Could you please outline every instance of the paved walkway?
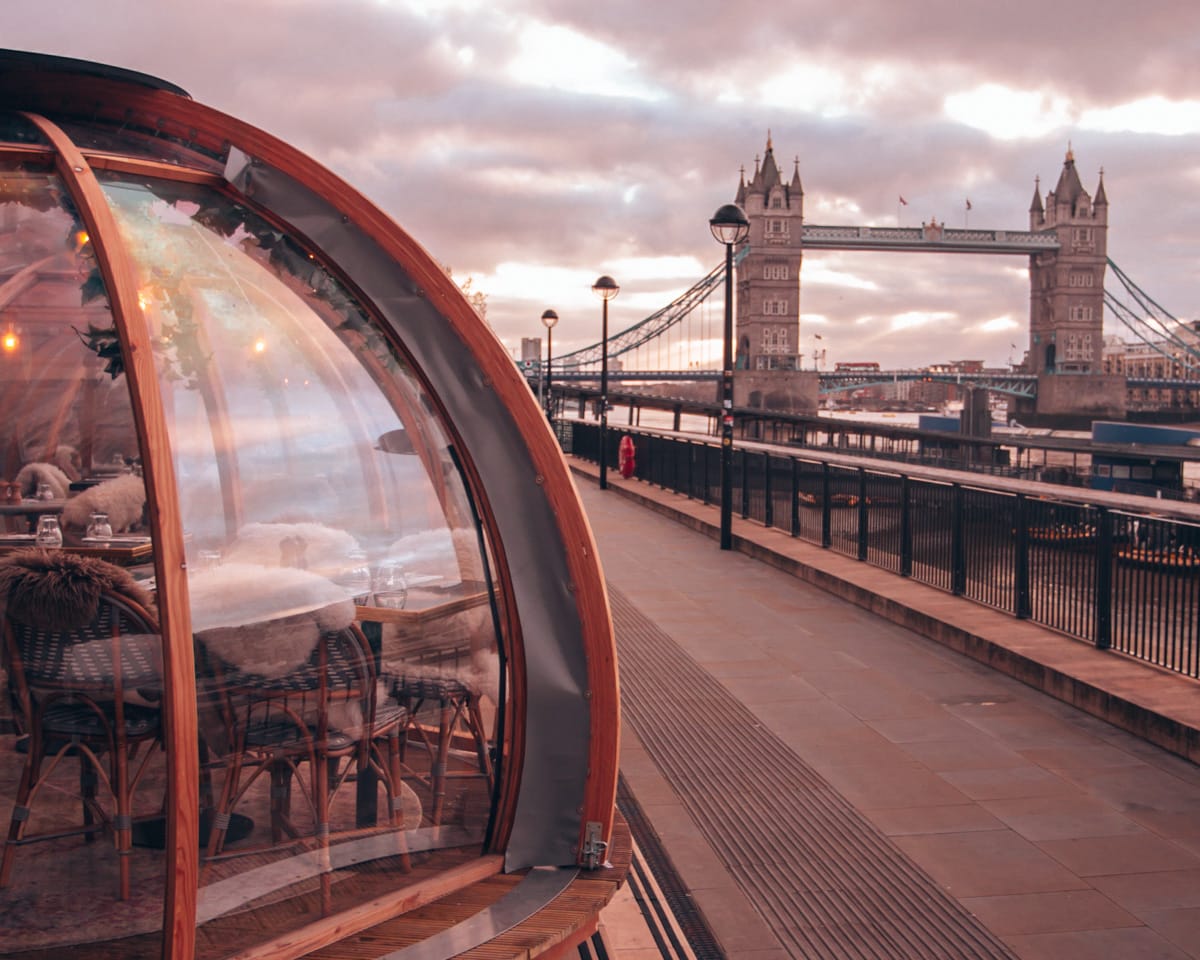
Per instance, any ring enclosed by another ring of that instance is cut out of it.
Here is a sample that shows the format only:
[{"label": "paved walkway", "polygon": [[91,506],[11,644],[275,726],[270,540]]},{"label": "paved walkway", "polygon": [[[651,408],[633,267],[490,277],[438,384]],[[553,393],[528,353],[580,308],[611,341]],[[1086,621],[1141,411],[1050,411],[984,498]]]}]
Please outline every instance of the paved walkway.
[{"label": "paved walkway", "polygon": [[639,483],[611,479],[609,492],[596,489],[592,466],[572,461],[609,582],[621,661],[624,714],[621,772],[727,956],[734,958],[1093,958],[1200,959],[1200,768],[1178,754],[1196,756],[1200,685],[1141,666],[735,518],[735,539],[751,555],[720,552],[711,534],[717,511]]}]

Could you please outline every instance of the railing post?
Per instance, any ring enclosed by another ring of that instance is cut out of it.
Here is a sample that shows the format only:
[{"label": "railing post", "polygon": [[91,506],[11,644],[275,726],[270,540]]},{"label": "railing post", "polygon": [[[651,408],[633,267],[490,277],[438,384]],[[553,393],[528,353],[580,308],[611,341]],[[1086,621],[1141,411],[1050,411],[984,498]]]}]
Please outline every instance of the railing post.
[{"label": "railing post", "polygon": [[741,515],[743,519],[748,519],[749,515],[749,492],[750,488],[748,480],[749,474],[750,456],[744,449],[740,452],[741,466]]},{"label": "railing post", "polygon": [[902,475],[900,489],[900,508],[901,512],[900,541],[900,575],[906,577],[912,576],[912,532],[910,499],[911,491],[910,481],[908,475]]},{"label": "railing post", "polygon": [[708,496],[708,474],[709,448],[708,444],[704,444],[704,504],[709,504],[713,502],[713,498]]},{"label": "railing post", "polygon": [[952,539],[951,562],[951,579],[952,593],[958,597],[965,593],[966,581],[964,531],[964,490],[960,484],[952,484]]},{"label": "railing post", "polygon": [[1027,501],[1024,494],[1016,494],[1014,517],[1015,526],[1014,537],[1014,613],[1018,619],[1027,619],[1032,615],[1029,576],[1029,549]]},{"label": "railing post", "polygon": [[858,537],[857,558],[862,561],[866,561],[868,554],[868,542],[869,522],[867,498],[867,482],[865,469],[858,468]]},{"label": "railing post", "polygon": [[765,501],[764,510],[764,525],[768,528],[772,528],[774,518],[771,457],[769,452],[764,452],[764,485],[763,483]]},{"label": "railing post", "polygon": [[1097,509],[1096,526],[1096,562],[1095,595],[1096,599],[1095,622],[1095,646],[1102,651],[1111,648],[1112,633],[1113,547],[1113,519],[1111,514],[1106,508],[1100,507]]},{"label": "railing post", "polygon": [[831,525],[830,480],[830,468],[828,462],[822,462],[822,523],[821,544],[823,548],[828,548],[832,545]]},{"label": "railing post", "polygon": [[790,533],[792,537],[798,537],[800,533],[799,508],[799,481],[800,475],[799,462],[793,457],[791,463],[791,528]]}]

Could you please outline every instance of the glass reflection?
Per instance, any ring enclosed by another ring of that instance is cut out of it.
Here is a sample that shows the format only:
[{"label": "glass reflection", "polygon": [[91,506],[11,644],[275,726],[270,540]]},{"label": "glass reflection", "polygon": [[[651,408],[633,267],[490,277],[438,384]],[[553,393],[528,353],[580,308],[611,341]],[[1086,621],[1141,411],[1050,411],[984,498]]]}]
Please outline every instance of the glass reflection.
[{"label": "glass reflection", "polygon": [[189,554],[189,583],[201,710],[204,843],[198,955],[216,956],[293,928],[301,918],[328,914],[480,854],[491,816],[502,673],[483,542],[465,486],[434,405],[401,357],[338,281],[281,232],[226,196],[194,185],[143,182],[109,173],[102,182],[138,271],[140,302],[152,335],[163,390]]},{"label": "glass reflection", "polygon": [[[153,598],[139,578],[151,553],[142,479],[123,464],[140,462],[130,400],[102,280],[86,233],[61,183],[45,168],[0,161],[0,446],[0,477],[6,490],[0,508],[0,608],[4,621],[0,652],[0,818],[8,836],[0,860],[0,955],[155,957],[160,952],[165,869],[161,812],[165,801],[161,646]],[[107,514],[111,532],[105,544],[90,543],[87,534],[94,514]],[[123,457],[120,470],[111,467],[117,452]]]}]

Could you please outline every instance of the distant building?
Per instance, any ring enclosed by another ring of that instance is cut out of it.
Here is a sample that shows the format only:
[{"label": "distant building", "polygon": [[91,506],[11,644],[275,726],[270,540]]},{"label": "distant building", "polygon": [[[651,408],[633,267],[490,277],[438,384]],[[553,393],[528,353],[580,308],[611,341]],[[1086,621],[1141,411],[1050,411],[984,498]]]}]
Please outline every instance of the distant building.
[{"label": "distant building", "polygon": [[1187,411],[1200,407],[1200,321],[1193,321],[1178,328],[1175,335],[1186,347],[1167,341],[1129,343],[1116,336],[1105,337],[1103,348],[1103,372],[1122,375],[1129,379],[1170,379],[1196,382],[1194,386],[1130,386],[1127,393],[1127,407],[1131,410],[1153,410],[1172,409]]}]

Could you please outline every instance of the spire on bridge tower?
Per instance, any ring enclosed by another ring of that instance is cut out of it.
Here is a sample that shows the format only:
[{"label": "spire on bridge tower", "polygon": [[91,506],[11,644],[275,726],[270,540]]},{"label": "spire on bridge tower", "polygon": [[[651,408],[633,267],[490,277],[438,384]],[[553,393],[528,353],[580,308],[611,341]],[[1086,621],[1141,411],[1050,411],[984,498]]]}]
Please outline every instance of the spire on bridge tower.
[{"label": "spire on bridge tower", "polygon": [[741,165],[739,173],[739,185],[736,196],[736,203],[744,207],[746,194],[745,171],[745,166]]},{"label": "spire on bridge tower", "polygon": [[1036,176],[1034,193],[1029,210],[1030,216],[1030,226],[1031,230],[1036,230],[1044,226],[1045,220],[1045,212],[1040,191],[1040,176]]},{"label": "spire on bridge tower", "polygon": [[799,197],[803,197],[803,192],[799,172],[799,158],[797,154],[794,161],[794,174],[789,188],[789,192],[794,194]]},{"label": "spire on bridge tower", "polygon": [[1085,211],[1091,200],[1080,180],[1075,164],[1073,151],[1069,146],[1057,186],[1047,197],[1047,209],[1054,214],[1055,219],[1070,217]]},{"label": "spire on bridge tower", "polygon": [[1108,203],[1104,186],[1104,170],[1101,166],[1098,186],[1093,204],[1094,207],[1107,207]]}]

